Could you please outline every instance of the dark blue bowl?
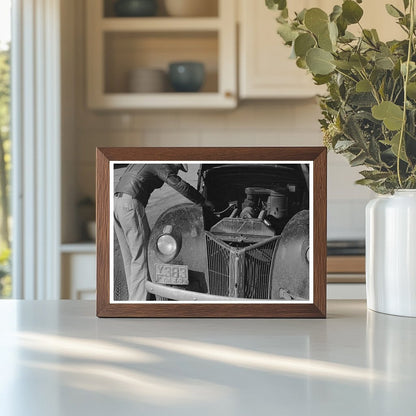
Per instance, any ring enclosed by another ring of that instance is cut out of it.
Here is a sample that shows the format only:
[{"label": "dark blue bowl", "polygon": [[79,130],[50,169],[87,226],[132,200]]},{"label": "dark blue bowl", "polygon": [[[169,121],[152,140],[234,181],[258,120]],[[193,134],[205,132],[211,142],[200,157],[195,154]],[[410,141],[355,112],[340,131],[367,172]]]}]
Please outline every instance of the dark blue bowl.
[{"label": "dark blue bowl", "polygon": [[186,61],[182,62],[174,62],[169,65],[169,79],[174,90],[178,92],[196,92],[200,90],[204,82],[205,78],[205,68],[203,63],[197,62],[193,62]]},{"label": "dark blue bowl", "polygon": [[123,17],[147,17],[156,15],[157,9],[157,4],[156,0],[119,0],[115,3],[114,8],[116,16]]}]

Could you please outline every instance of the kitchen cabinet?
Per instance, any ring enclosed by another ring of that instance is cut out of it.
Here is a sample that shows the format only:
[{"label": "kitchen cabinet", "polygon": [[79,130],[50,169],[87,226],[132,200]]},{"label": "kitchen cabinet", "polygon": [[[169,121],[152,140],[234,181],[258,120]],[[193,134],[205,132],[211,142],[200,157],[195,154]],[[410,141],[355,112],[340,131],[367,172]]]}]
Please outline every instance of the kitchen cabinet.
[{"label": "kitchen cabinet", "polygon": [[61,261],[62,273],[61,298],[65,299],[80,300],[95,300],[96,296],[96,264],[95,243],[77,243],[75,244],[63,244],[61,247]]},{"label": "kitchen cabinet", "polygon": [[[103,0],[88,0],[86,25],[87,31],[87,100],[89,109],[131,109],[188,108],[208,108],[215,109],[235,107],[237,103],[236,6],[234,1],[226,0],[206,0],[217,3],[217,16],[197,17],[171,17],[163,14],[153,17],[114,17],[110,2]],[[127,82],[129,71],[141,68],[157,69],[167,71],[169,63],[179,61],[198,61],[204,64],[206,73],[205,82],[200,92],[190,93],[177,93],[167,87],[166,92],[152,93],[133,93],[128,91]]]},{"label": "kitchen cabinet", "polygon": [[[277,24],[274,17],[277,16],[277,12],[266,9],[263,1],[239,0],[239,94],[241,99],[284,99],[312,97],[325,92],[325,88],[314,85],[310,74],[296,66],[295,61],[289,58],[292,50],[283,44],[282,40],[277,34]],[[383,4],[376,0],[367,0],[361,4],[364,10],[362,22],[363,27],[376,28],[382,41],[394,38],[403,38],[403,33],[392,17],[388,15]],[[301,0],[288,4],[291,11],[299,11],[304,8],[319,7],[327,12],[331,11],[334,4],[341,4],[341,1],[336,2],[332,0]],[[391,3],[402,9],[402,0],[392,0]],[[356,25],[348,28],[353,32],[358,32],[360,28]]]},{"label": "kitchen cabinet", "polygon": [[[313,84],[312,77],[303,70],[297,67],[294,60],[289,58],[291,51],[283,42],[277,34],[277,24],[275,20],[276,12],[267,9],[263,1],[239,0],[239,94],[242,99],[284,99],[313,97],[322,92],[322,87],[318,87]],[[326,9],[325,3],[331,3],[327,0],[301,0],[296,2],[296,10],[300,10],[305,7],[320,7]]]},{"label": "kitchen cabinet", "polygon": [[329,255],[327,258],[327,295],[328,299],[366,299],[365,273],[365,256],[363,255],[350,256],[346,255]]}]

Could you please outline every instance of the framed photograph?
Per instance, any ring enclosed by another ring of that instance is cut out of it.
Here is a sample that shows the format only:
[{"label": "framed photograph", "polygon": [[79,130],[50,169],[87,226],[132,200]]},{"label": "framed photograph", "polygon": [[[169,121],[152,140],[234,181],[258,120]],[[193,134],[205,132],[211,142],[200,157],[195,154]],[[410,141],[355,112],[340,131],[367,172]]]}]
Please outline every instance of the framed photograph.
[{"label": "framed photograph", "polygon": [[322,147],[189,148],[97,148],[97,317],[226,317],[269,318],[280,317],[325,318],[326,311],[326,149]]}]

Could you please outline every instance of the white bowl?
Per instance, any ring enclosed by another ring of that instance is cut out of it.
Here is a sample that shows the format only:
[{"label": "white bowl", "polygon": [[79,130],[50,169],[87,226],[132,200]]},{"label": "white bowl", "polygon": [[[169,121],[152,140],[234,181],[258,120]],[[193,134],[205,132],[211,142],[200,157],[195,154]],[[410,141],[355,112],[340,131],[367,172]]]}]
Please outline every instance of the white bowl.
[{"label": "white bowl", "polygon": [[165,0],[165,7],[168,15],[175,17],[186,17],[209,16],[218,16],[218,0]]},{"label": "white bowl", "polygon": [[130,71],[128,79],[128,91],[132,93],[159,93],[167,91],[167,75],[165,71],[160,69],[146,68],[137,68]]}]

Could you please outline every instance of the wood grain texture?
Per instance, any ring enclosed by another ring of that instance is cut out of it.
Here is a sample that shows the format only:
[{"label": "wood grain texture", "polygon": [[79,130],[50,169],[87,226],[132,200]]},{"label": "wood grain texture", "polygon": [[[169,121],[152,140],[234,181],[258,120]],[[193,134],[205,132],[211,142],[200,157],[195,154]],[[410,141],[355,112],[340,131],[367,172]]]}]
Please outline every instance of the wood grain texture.
[{"label": "wood grain texture", "polygon": [[327,263],[328,261],[327,269],[327,273],[331,273],[354,274],[365,274],[365,256],[328,256]]},{"label": "wood grain texture", "polygon": [[[326,147],[280,147],[200,148],[147,148],[97,148],[97,161],[96,197],[97,205],[97,317],[199,317],[248,318],[326,318]],[[178,303],[174,302],[158,303],[149,302],[138,304],[110,303],[110,275],[109,228],[110,224],[109,193],[110,185],[109,167],[110,161],[228,161],[313,161],[313,205],[314,209],[313,226],[314,233],[313,244],[314,268],[314,300],[313,304],[285,303],[278,304],[265,301],[257,303]]]}]

